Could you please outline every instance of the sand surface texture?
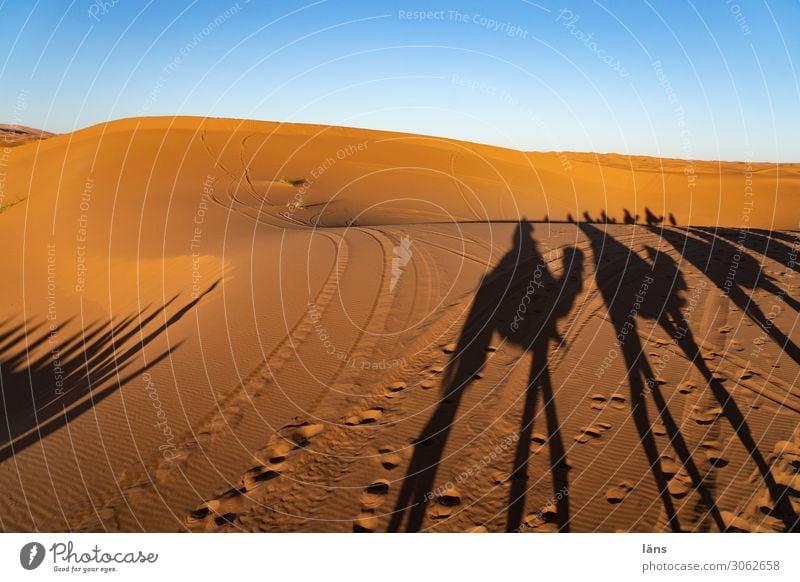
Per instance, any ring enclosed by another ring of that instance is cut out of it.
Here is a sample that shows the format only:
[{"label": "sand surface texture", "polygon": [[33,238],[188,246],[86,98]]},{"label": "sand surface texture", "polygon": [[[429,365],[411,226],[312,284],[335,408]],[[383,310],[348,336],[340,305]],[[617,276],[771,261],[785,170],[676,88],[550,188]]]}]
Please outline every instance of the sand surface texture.
[{"label": "sand surface texture", "polygon": [[333,127],[177,117],[122,120],[59,136],[18,129],[3,132],[0,237],[4,267],[0,282],[0,378],[3,382],[0,444],[0,526],[1,530],[162,531],[778,531],[796,529],[800,502],[799,282],[800,165],[703,162],[592,154],[528,153],[431,137]]}]

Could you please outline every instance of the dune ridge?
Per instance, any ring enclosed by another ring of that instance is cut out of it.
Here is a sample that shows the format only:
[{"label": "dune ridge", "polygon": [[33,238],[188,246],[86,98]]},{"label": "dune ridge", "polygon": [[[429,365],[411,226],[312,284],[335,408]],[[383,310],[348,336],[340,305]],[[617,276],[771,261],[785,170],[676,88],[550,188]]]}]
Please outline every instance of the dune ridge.
[{"label": "dune ridge", "polygon": [[1,282],[0,367],[4,400],[0,452],[0,529],[95,531],[791,531],[797,528],[796,445],[800,395],[795,387],[800,359],[797,329],[800,165],[672,160],[608,154],[523,152],[435,137],[325,126],[182,117],[124,119],[4,149],[0,241],[9,265]]}]

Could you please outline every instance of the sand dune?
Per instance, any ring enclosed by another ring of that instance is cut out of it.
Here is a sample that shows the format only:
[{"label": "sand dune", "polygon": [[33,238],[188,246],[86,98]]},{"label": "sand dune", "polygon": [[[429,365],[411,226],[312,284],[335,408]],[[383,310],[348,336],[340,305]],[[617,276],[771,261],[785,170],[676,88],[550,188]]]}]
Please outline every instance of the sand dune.
[{"label": "sand dune", "polygon": [[25,143],[29,141],[46,138],[54,135],[49,132],[15,124],[0,124],[0,144],[7,147],[11,147]]},{"label": "sand dune", "polygon": [[120,531],[777,531],[797,528],[800,335],[797,331],[800,164],[706,162],[577,153],[530,153],[425,136],[322,126],[178,117],[123,120],[2,148],[0,239],[7,267],[1,281],[0,373],[4,407],[0,436],[0,530]]}]

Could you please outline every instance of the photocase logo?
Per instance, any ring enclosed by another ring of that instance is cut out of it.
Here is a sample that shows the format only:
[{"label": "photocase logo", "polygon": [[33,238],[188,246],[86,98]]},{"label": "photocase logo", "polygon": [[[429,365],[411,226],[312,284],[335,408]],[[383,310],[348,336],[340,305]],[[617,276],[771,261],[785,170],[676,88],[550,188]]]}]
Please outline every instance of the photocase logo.
[{"label": "photocase logo", "polygon": [[27,570],[33,570],[40,566],[44,559],[46,554],[44,546],[37,542],[30,542],[23,546],[20,552],[20,562],[23,568]]},{"label": "photocase logo", "polygon": [[411,259],[412,253],[410,247],[412,243],[410,236],[406,235],[403,235],[399,244],[393,247],[394,258],[392,260],[391,270],[390,291],[393,291],[403,271],[403,269]]}]

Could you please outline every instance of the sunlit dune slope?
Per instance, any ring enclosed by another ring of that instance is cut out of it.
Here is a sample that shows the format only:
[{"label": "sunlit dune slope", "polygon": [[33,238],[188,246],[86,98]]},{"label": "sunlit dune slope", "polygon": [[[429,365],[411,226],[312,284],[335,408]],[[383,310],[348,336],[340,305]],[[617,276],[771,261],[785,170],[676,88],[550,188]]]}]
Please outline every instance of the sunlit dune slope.
[{"label": "sunlit dune slope", "polygon": [[334,127],[186,117],[121,120],[0,149],[0,243],[5,263],[0,285],[0,375],[3,401],[0,438],[0,530],[531,531],[791,530],[797,507],[798,390],[797,278],[799,165],[694,162],[614,155],[529,153],[432,137]]}]

